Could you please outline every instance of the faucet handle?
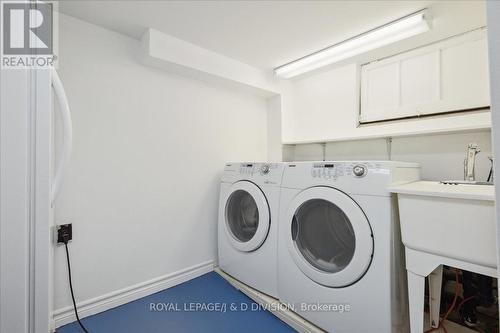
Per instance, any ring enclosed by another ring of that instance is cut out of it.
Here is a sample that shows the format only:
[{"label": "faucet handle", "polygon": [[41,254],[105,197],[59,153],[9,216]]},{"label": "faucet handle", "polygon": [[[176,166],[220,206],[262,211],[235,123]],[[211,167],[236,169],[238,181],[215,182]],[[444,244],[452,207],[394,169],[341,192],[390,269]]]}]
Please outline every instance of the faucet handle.
[{"label": "faucet handle", "polygon": [[469,143],[468,145],[468,149],[475,150],[476,153],[478,153],[482,150],[479,147],[477,143]]}]

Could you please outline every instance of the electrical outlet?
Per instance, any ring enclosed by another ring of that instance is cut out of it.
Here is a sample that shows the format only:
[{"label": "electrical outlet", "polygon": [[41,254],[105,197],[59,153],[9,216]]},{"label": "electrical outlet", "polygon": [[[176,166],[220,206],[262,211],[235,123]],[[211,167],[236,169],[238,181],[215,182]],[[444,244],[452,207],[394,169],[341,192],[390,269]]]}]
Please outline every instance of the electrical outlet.
[{"label": "electrical outlet", "polygon": [[72,225],[71,223],[69,224],[57,225],[57,244],[63,244],[68,242],[72,240]]}]

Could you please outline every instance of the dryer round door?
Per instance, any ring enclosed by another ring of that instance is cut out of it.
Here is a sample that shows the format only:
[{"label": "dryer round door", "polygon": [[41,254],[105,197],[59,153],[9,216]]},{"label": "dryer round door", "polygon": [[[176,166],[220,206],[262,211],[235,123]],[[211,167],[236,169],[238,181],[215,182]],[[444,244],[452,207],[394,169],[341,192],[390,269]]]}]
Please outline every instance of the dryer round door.
[{"label": "dryer round door", "polygon": [[225,207],[226,234],[231,244],[237,249],[241,251],[248,252],[256,250],[262,245],[266,238],[270,227],[270,210],[265,196],[258,186],[248,181],[240,181],[233,184],[229,189]]},{"label": "dryer round door", "polygon": [[373,253],[373,237],[369,222],[362,210],[349,196],[342,192],[329,187],[312,187],[301,192],[295,197],[289,206],[286,217],[286,232],[288,250],[294,261],[301,271],[312,280],[324,286],[340,288],[350,285],[358,281],[365,273],[370,265]]}]

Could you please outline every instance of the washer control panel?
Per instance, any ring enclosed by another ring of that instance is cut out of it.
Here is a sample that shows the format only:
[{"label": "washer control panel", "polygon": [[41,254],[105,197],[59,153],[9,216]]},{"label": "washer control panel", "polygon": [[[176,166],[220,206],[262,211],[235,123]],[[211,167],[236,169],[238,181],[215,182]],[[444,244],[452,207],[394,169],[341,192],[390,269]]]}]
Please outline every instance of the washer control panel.
[{"label": "washer control panel", "polygon": [[240,166],[239,173],[245,175],[253,175],[255,171],[256,167],[256,165],[251,163],[241,163]]},{"label": "washer control panel", "polygon": [[236,162],[232,163],[225,163],[224,172],[221,177],[221,181],[224,183],[232,183],[244,180],[250,181],[259,186],[279,186],[281,183],[285,166],[284,163],[251,162]]},{"label": "washer control panel", "polygon": [[277,165],[269,163],[241,163],[240,165],[239,172],[240,174],[249,176],[258,175],[264,176],[269,175],[272,171],[272,170],[277,168]]}]

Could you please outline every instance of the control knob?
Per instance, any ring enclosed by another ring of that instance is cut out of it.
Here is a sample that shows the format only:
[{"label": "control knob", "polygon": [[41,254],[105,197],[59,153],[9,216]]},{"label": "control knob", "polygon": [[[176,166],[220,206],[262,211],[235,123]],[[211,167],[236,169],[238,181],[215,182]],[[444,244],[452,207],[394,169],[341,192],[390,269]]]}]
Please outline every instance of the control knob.
[{"label": "control knob", "polygon": [[361,165],[355,165],[353,168],[353,172],[356,177],[361,177],[365,176],[367,171],[365,166]]},{"label": "control knob", "polygon": [[261,166],[261,170],[260,170],[263,175],[268,174],[270,170],[270,166],[267,164],[265,164]]}]

